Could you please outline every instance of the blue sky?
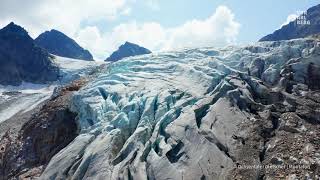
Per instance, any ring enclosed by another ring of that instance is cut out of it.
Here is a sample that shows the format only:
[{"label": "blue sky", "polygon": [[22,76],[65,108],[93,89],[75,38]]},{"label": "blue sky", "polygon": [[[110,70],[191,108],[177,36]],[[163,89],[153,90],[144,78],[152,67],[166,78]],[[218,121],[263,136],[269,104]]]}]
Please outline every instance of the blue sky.
[{"label": "blue sky", "polygon": [[270,33],[279,28],[281,24],[285,22],[289,14],[295,13],[298,11],[304,11],[311,7],[320,3],[320,0],[199,0],[160,0],[155,2],[156,9],[152,9],[145,3],[138,3],[134,5],[130,16],[122,16],[115,21],[107,22],[100,22],[99,27],[104,30],[108,30],[120,23],[124,23],[131,20],[133,18],[140,22],[156,21],[166,27],[172,27],[177,26],[191,19],[204,19],[211,15],[218,6],[224,5],[230,8],[234,14],[236,19],[241,25],[241,26],[238,38],[238,42],[242,43],[255,42],[263,36]]},{"label": "blue sky", "polygon": [[12,21],[16,22],[27,29],[30,35],[34,38],[45,30],[56,29],[61,31],[73,38],[81,45],[91,51],[96,59],[104,59],[120,45],[126,41],[130,41],[146,47],[154,51],[167,50],[186,47],[213,46],[222,46],[230,44],[243,44],[253,42],[277,29],[287,21],[288,17],[296,17],[299,11],[303,11],[319,3],[319,0],[227,0],[113,0],[58,0],[54,1],[48,0],[26,0],[23,7],[20,0],[2,0],[0,10],[0,25],[3,26]]}]

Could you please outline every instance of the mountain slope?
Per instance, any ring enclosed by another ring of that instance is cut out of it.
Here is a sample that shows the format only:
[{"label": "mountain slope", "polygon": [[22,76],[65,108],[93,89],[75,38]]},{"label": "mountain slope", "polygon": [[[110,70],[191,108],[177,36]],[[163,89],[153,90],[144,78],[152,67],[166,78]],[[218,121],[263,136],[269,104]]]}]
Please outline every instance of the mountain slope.
[{"label": "mountain slope", "polygon": [[43,83],[49,81],[55,81],[58,77],[58,68],[53,65],[51,61],[52,57],[49,53],[41,48],[36,46],[33,40],[23,28],[13,23],[11,23],[0,30],[0,84],[9,85],[7,84],[17,85],[21,84],[22,81],[38,83]]},{"label": "mountain slope", "polygon": [[47,31],[39,35],[35,40],[36,44],[45,49],[48,50],[49,53],[64,57],[66,57],[76,59],[89,60],[93,60],[93,58],[89,51],[84,49],[73,40],[61,32],[60,32],[56,30],[50,30],[52,31]]},{"label": "mountain slope", "polygon": [[121,45],[118,50],[111,54],[112,55],[105,60],[108,61],[117,61],[122,59],[126,57],[134,56],[138,55],[149,54],[151,53],[151,51],[145,48],[129,42],[125,42],[125,44]]},{"label": "mountain slope", "polygon": [[280,29],[275,31],[275,32],[264,37],[259,40],[260,41],[269,41],[286,40],[306,37],[315,34],[320,33],[320,3],[319,5],[309,8],[306,13],[306,16],[302,15],[299,18],[306,17],[306,20],[310,21],[310,24],[298,24],[301,23],[296,20],[289,23],[289,24],[285,25]]},{"label": "mountain slope", "polygon": [[37,84],[24,82],[18,86],[6,86],[0,85],[0,135],[6,131],[2,127],[6,126],[2,122],[6,124],[11,124],[11,122],[5,122],[7,121],[16,121],[20,115],[32,110],[38,105],[50,98],[53,92],[57,90],[62,85],[68,84],[73,81],[84,77],[95,72],[100,67],[98,66],[103,66],[104,62],[88,61],[80,61],[78,60],[55,56],[52,60],[59,69],[59,80],[54,82]]},{"label": "mountain slope", "polygon": [[[42,174],[41,179],[99,179],[103,178],[116,179],[258,179],[273,179],[275,174],[280,177],[294,177],[301,180],[307,174],[314,180],[320,169],[317,158],[312,152],[319,152],[320,104],[320,80],[319,41],[310,39],[300,39],[290,41],[266,42],[244,47],[229,47],[221,49],[210,48],[202,49],[187,49],[183,51],[160,53],[150,57],[143,56],[128,58],[108,66],[103,73],[90,82],[72,97],[71,110],[77,113],[77,123],[81,131],[79,135],[65,148],[53,157]],[[312,169],[280,168],[249,168],[276,165],[304,164],[312,165]]]},{"label": "mountain slope", "polygon": [[55,56],[53,60],[55,64],[59,67],[59,80],[52,83],[44,84],[40,84],[24,83],[19,86],[0,86],[0,155],[1,159],[0,168],[0,179],[12,179],[8,177],[17,177],[15,179],[27,179],[41,174],[42,170],[53,156],[68,144],[79,133],[75,123],[75,114],[69,111],[69,105],[73,92],[78,90],[87,80],[88,76],[96,73],[106,63],[93,61],[83,61]]}]

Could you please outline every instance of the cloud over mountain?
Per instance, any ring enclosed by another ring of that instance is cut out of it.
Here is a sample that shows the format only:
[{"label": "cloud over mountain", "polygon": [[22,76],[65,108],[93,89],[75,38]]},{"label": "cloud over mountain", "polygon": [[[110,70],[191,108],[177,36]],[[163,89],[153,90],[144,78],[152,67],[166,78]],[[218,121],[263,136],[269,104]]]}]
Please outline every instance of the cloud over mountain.
[{"label": "cloud over mountain", "polygon": [[128,0],[89,0],[91,1],[83,0],[72,1],[68,0],[58,0],[54,1],[48,0],[28,0],[24,1],[22,6],[20,0],[2,0],[0,8],[0,25],[3,26],[13,21],[24,26],[29,32],[32,37],[35,37],[46,30],[51,29],[58,29],[72,37],[81,27],[82,22],[89,19],[92,21],[100,19],[110,20],[121,14],[127,10]]},{"label": "cloud over mountain", "polygon": [[[132,42],[148,48],[153,51],[174,49],[184,47],[206,46],[211,45],[219,46],[228,44],[235,41],[239,31],[240,25],[235,19],[234,15],[228,7],[224,6],[219,6],[211,16],[201,19],[193,19],[187,20],[179,25],[168,27],[156,21],[139,21],[133,20],[121,21],[120,24],[115,24],[105,29],[101,29],[98,22],[111,22],[118,17],[129,16],[134,9],[132,9],[133,4],[138,2],[134,0],[96,0],[90,1],[84,0],[80,0],[76,2],[63,0],[52,1],[48,0],[27,0],[22,7],[20,0],[2,0],[0,10],[0,26],[4,26],[9,22],[13,21],[24,26],[31,36],[34,38],[44,31],[52,29],[57,29],[78,42],[83,47],[90,50],[96,59],[103,59],[110,54],[126,41]],[[149,1],[156,5],[158,1]]]},{"label": "cloud over mountain", "polygon": [[178,26],[167,28],[156,22],[139,23],[135,21],[121,24],[115,27],[110,32],[102,33],[96,26],[87,27],[79,32],[77,40],[84,45],[84,47],[89,49],[102,57],[107,50],[108,54],[117,49],[117,47],[126,41],[133,42],[148,48],[154,51],[157,50],[167,50],[188,47],[211,46],[209,45],[221,46],[236,42],[235,41],[239,31],[240,25],[235,19],[234,15],[228,7],[224,6],[219,6],[211,16],[205,19],[196,19],[190,20]]}]

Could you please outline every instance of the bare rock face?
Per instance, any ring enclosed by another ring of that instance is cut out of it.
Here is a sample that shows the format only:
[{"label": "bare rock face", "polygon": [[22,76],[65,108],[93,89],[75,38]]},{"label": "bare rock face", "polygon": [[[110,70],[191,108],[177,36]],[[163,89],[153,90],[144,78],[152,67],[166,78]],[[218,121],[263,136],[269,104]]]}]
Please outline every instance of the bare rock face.
[{"label": "bare rock face", "polygon": [[308,69],[307,73],[308,71],[307,83],[310,88],[310,89],[314,90],[316,89],[320,89],[320,66],[315,64],[312,62],[308,65]]},{"label": "bare rock face", "polygon": [[77,91],[86,82],[82,79],[72,83],[72,84],[60,90],[58,94],[50,99],[39,111],[32,115],[31,119],[27,121],[21,129],[17,138],[11,137],[9,131],[3,136],[0,142],[1,148],[0,155],[1,159],[0,170],[1,168],[0,176],[3,179],[18,178],[34,178],[39,176],[52,157],[72,141],[78,134],[78,129],[76,121],[76,113],[70,111],[69,106],[71,95],[73,91]]},{"label": "bare rock face", "polygon": [[114,62],[120,60],[124,58],[129,57],[140,55],[149,54],[151,53],[151,51],[147,49],[136,44],[131,43],[129,42],[125,42],[124,44],[119,47],[119,49],[111,54],[110,57],[109,57],[105,60],[108,61]]},{"label": "bare rock face", "polygon": [[13,23],[7,24],[7,26],[0,30],[0,75],[0,84],[5,85],[19,85],[23,81],[35,83],[44,83],[57,80],[59,73],[59,69],[52,62],[52,58],[50,54],[45,50],[35,45],[33,40],[23,28]]},{"label": "bare rock face", "polygon": [[[298,19],[289,23],[289,24],[285,25],[271,34],[268,35],[260,39],[259,41],[271,41],[288,40],[292,39],[308,37],[308,36],[320,33],[320,4],[307,9],[306,15],[303,15],[309,23],[300,23]],[[302,14],[300,17],[301,18]]]},{"label": "bare rock face", "polygon": [[61,32],[53,29],[54,30],[48,31],[47,31],[41,34],[35,39],[35,43],[39,46],[47,50],[49,53],[60,56],[65,57],[76,59],[86,60],[91,61],[93,60],[93,57],[91,53],[87,50],[81,47],[77,42]]}]

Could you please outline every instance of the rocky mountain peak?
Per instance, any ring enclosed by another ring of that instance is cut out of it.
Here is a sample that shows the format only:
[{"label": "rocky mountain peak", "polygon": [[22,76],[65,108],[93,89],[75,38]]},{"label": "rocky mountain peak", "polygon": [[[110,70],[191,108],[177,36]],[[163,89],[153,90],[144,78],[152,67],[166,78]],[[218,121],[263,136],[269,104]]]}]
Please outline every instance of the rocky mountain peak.
[{"label": "rocky mountain peak", "polygon": [[54,66],[51,60],[50,56],[47,51],[35,45],[34,41],[28,34],[26,30],[20,26],[17,25],[12,22],[2,29],[0,31],[0,73],[1,75],[0,80],[0,84],[9,85],[20,85],[23,81],[37,83],[43,83],[49,81],[55,81],[58,77],[58,68]]},{"label": "rocky mountain peak", "polygon": [[105,60],[108,61],[117,61],[122,59],[126,57],[134,56],[139,55],[148,54],[152,53],[151,51],[145,48],[133,43],[126,41],[125,43],[118,48],[118,50],[111,54],[112,55]]},{"label": "rocky mountain peak", "polygon": [[272,33],[260,39],[259,41],[269,41],[286,40],[300,38],[306,37],[315,34],[320,33],[320,4],[310,8],[304,13],[299,16],[295,21],[293,21],[288,24],[283,26],[279,29]]},{"label": "rocky mountain peak", "polygon": [[30,41],[32,41],[32,38],[29,36],[27,31],[22,27],[18,25],[17,25],[13,22],[10,23],[2,29],[0,31],[1,36],[3,37],[16,36],[23,37],[29,40]]},{"label": "rocky mountain peak", "polygon": [[76,59],[91,60],[93,60],[93,57],[89,51],[81,47],[77,42],[58,30],[53,29],[40,34],[35,40],[35,42],[40,46],[47,50],[52,54],[65,57]]}]

